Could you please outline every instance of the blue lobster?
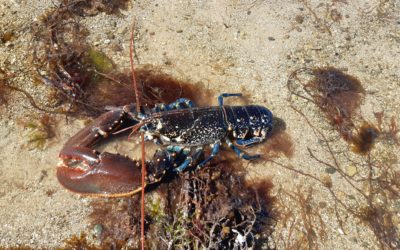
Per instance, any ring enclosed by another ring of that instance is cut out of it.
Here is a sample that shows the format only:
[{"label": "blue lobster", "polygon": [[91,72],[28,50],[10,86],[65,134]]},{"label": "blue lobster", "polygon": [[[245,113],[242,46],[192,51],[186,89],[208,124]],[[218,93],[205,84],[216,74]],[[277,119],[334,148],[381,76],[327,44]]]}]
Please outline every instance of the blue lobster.
[{"label": "blue lobster", "polygon": [[[93,149],[99,142],[108,137],[129,129],[143,132],[147,141],[152,140],[156,143],[165,146],[164,150],[157,150],[152,161],[146,163],[150,167],[149,184],[160,181],[164,173],[171,171],[177,173],[181,172],[195,164],[199,167],[203,166],[218,154],[221,144],[225,143],[240,157],[247,160],[251,160],[260,157],[260,155],[249,155],[243,152],[239,147],[249,147],[266,139],[272,129],[273,114],[267,108],[255,105],[241,106],[231,106],[223,105],[223,98],[233,96],[242,96],[237,93],[233,94],[223,93],[218,98],[219,105],[208,107],[194,107],[193,102],[185,98],[181,98],[170,104],[157,104],[153,109],[143,108],[138,113],[134,104],[111,109],[67,141],[60,153],[60,162],[57,169],[57,175],[61,184],[71,191],[102,196],[123,196],[139,192],[140,169],[134,166],[138,163],[125,156],[104,152],[100,153]],[[206,145],[210,145],[212,149],[210,155],[199,163],[197,163]]]}]

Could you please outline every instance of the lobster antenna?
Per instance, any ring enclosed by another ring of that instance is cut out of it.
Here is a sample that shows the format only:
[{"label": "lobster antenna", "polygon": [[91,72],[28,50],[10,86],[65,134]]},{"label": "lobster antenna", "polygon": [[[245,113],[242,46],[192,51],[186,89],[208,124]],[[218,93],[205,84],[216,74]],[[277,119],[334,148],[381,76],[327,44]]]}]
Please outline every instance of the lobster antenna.
[{"label": "lobster antenna", "polygon": [[130,126],[114,132],[110,134],[115,135],[116,135],[120,134],[129,130],[131,130],[131,132],[128,137],[128,141],[130,139],[135,132],[139,130],[141,126],[142,126],[147,123],[141,122],[140,123]]},{"label": "lobster antenna", "polygon": [[[144,231],[144,226],[145,208],[144,210],[145,202],[145,177],[146,173],[145,158],[144,135],[143,131],[141,134],[141,160],[142,158],[141,167],[141,171],[142,175],[141,182],[141,249],[144,250],[144,244],[145,240]],[[130,61],[132,81],[133,87],[135,92],[136,102],[136,110],[139,114],[140,110],[140,101],[138,89],[136,80],[135,76],[134,61],[133,63],[134,53],[134,38],[135,20],[133,20],[132,25],[130,37]]]},{"label": "lobster antenna", "polygon": [[135,93],[136,103],[136,110],[139,114],[140,110],[140,104],[141,106],[140,99],[137,84],[135,74],[134,64],[133,60],[134,56],[134,37],[135,21],[133,20],[130,37],[130,57],[131,75],[132,79],[131,80]]}]

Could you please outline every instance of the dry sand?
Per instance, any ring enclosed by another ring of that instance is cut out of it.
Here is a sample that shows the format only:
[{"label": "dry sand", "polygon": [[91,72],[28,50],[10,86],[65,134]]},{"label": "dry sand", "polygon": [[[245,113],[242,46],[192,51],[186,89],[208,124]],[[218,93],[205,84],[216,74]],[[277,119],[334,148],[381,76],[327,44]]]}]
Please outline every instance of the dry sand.
[{"label": "dry sand", "polygon": [[[361,115],[367,120],[374,122],[373,112],[385,111],[386,118],[395,115],[398,124],[400,105],[400,2],[394,0],[310,1],[134,1],[119,15],[101,14],[83,19],[83,24],[90,32],[89,39],[97,49],[104,51],[120,68],[129,68],[129,30],[133,17],[136,21],[138,64],[151,64],[178,78],[202,85],[216,93],[214,101],[221,92],[244,92],[251,102],[269,107],[286,125],[286,131],[294,141],[295,153],[291,159],[283,157],[275,161],[291,164],[295,168],[319,178],[332,180],[332,190],[343,203],[351,207],[368,206],[361,196],[337,171],[330,171],[310,157],[307,147],[313,150],[318,158],[331,162],[330,154],[321,149],[321,142],[305,120],[291,108],[286,83],[291,72],[297,68],[332,66],[358,78],[366,90],[367,95],[362,104]],[[56,136],[48,142],[44,150],[30,149],[26,146],[28,132],[18,121],[35,112],[24,96],[16,93],[8,106],[0,107],[0,248],[24,246],[50,248],[63,246],[63,240],[84,232],[92,232],[87,220],[90,199],[65,191],[54,178],[58,152],[66,140],[84,126],[81,120],[70,121],[67,125],[63,116],[57,117]],[[320,182],[272,163],[249,163],[250,174],[272,178],[278,206],[282,213],[288,212],[288,217],[278,220],[272,238],[278,248],[362,249],[397,248],[393,244],[400,235],[400,210],[399,191],[390,199],[382,195],[388,210],[394,211],[390,220],[395,224],[388,245],[382,245],[371,227],[346,211]],[[17,74],[12,83],[25,89],[40,101],[40,92],[46,90],[45,86],[35,84],[27,72],[26,59],[30,56],[29,40],[32,35],[32,25],[47,11],[55,5],[51,1],[0,0],[0,32],[13,31],[16,39],[0,44],[0,67]],[[332,143],[343,170],[356,179],[364,176],[366,164],[353,165],[345,159],[350,147],[330,127],[321,112],[314,106],[292,97],[292,102],[303,111],[314,125],[335,139]],[[376,154],[396,156],[400,153],[397,145],[378,142],[374,150]],[[301,195],[308,198],[308,216],[303,213],[298,201]],[[365,183],[356,182],[356,186],[368,193]],[[292,244],[305,237],[307,244],[298,246]],[[392,168],[400,170],[399,164],[395,156]],[[364,158],[352,156],[358,163]],[[122,51],[112,50],[119,45]]]}]

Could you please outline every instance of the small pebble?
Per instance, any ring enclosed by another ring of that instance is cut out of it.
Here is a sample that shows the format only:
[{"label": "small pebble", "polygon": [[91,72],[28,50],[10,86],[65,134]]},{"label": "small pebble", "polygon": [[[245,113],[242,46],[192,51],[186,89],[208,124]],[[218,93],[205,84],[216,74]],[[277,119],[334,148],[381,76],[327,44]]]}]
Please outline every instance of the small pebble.
[{"label": "small pebble", "polygon": [[103,233],[103,226],[100,224],[96,224],[93,228],[93,233],[94,237],[99,238],[100,238],[102,233]]},{"label": "small pebble", "polygon": [[329,167],[325,169],[325,172],[329,174],[334,174],[336,171],[336,169],[332,167]]},{"label": "small pebble", "polygon": [[295,17],[295,21],[300,24],[302,24],[304,20],[304,16],[300,15],[298,15]]},{"label": "small pebble", "polygon": [[349,176],[352,177],[357,174],[358,170],[356,169],[358,168],[353,165],[351,165],[347,167],[347,171],[346,171]]},{"label": "small pebble", "polygon": [[326,174],[322,174],[320,179],[323,184],[324,185],[328,188],[332,188],[332,184],[333,186],[332,180],[330,176]]}]

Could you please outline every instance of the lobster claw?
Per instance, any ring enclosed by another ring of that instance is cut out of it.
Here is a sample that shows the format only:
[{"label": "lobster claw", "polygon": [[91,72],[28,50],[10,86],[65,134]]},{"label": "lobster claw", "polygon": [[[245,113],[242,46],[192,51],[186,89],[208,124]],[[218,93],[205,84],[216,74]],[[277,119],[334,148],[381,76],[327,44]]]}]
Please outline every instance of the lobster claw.
[{"label": "lobster claw", "polygon": [[59,164],[57,170],[57,177],[60,183],[68,190],[82,194],[89,195],[107,197],[121,197],[135,194],[141,190],[141,172],[136,162],[128,157],[117,154],[113,154],[105,152],[99,153],[88,148],[81,147],[65,148],[60,156],[62,160]]}]

